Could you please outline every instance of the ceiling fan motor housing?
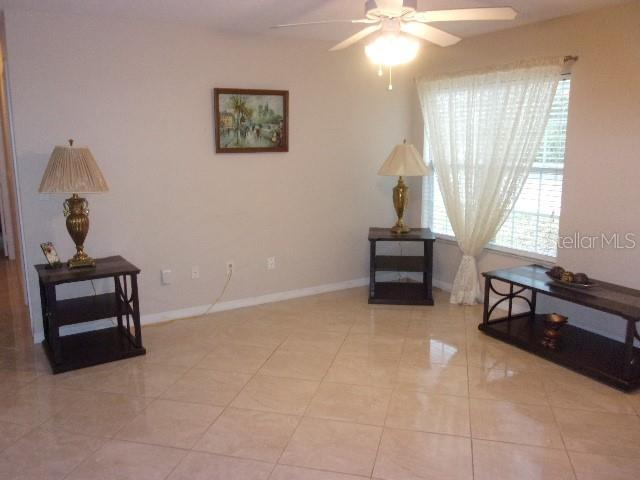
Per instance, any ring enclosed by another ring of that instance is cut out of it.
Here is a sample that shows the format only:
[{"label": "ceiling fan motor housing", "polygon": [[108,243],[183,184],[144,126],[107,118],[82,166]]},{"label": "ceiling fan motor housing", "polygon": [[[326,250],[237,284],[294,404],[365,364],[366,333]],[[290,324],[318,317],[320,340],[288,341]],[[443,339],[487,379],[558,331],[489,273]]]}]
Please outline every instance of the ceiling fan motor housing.
[{"label": "ceiling fan motor housing", "polygon": [[417,8],[417,0],[403,0],[401,6],[397,5],[401,2],[391,0],[367,0],[365,3],[365,15],[368,19],[393,18],[405,15],[409,13],[414,12]]}]

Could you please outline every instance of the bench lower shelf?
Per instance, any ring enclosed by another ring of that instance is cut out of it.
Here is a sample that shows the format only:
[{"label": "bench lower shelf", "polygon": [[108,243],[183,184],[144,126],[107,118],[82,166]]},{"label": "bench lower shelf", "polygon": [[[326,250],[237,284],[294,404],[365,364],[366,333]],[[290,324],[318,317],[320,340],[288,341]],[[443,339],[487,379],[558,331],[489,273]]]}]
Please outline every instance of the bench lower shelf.
[{"label": "bench lower shelf", "polygon": [[[542,346],[543,332],[545,328],[543,315],[539,314],[532,317],[528,315],[514,316],[510,320],[503,318],[480,324],[478,328],[486,334],[578,372],[591,377],[619,389],[628,391],[640,386],[640,365],[635,365],[629,377],[625,378],[624,373],[624,344],[619,342],[571,325],[565,325],[561,330],[562,338],[559,350],[551,350]],[[640,349],[636,348],[636,359],[640,353]]]},{"label": "bench lower shelf", "polygon": [[424,283],[396,282],[375,282],[374,287],[375,294],[369,298],[369,304],[386,304],[409,305],[434,305],[433,297],[428,296]]},{"label": "bench lower shelf", "polygon": [[112,327],[105,329],[97,330],[71,335],[59,337],[61,347],[62,361],[55,364],[51,347],[46,340],[42,342],[43,347],[51,364],[53,373],[59,373],[108,362],[146,354],[145,348],[136,346],[130,336],[117,327]]}]

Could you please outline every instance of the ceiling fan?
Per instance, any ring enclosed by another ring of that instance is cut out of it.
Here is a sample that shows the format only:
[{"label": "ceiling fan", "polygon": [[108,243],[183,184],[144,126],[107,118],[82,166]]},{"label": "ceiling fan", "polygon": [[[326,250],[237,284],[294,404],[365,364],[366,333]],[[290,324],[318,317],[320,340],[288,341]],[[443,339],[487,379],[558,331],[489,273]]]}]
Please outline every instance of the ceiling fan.
[{"label": "ceiling fan", "polygon": [[350,20],[332,20],[276,25],[271,28],[281,28],[323,24],[342,23],[364,24],[368,26],[345,40],[332,47],[329,51],[335,51],[347,48],[373,34],[377,34],[376,39],[365,47],[365,53],[378,67],[381,76],[383,66],[389,67],[410,62],[416,57],[420,46],[418,38],[443,47],[452,46],[462,39],[428,24],[434,22],[467,21],[512,20],[517,16],[517,12],[511,7],[470,8],[449,10],[417,11],[417,0],[365,0],[365,18]]}]

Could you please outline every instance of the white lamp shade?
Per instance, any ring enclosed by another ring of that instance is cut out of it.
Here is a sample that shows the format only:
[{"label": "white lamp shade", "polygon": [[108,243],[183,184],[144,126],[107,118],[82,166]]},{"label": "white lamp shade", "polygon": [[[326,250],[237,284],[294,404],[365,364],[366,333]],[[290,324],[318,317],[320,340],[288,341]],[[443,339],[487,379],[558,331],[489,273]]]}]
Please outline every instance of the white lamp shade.
[{"label": "white lamp shade", "polygon": [[39,193],[96,193],[108,191],[108,185],[88,147],[56,146],[53,151],[43,176],[39,189]]},{"label": "white lamp shade", "polygon": [[379,170],[377,175],[388,176],[427,176],[431,174],[431,170],[426,165],[413,145],[404,143],[396,146]]}]

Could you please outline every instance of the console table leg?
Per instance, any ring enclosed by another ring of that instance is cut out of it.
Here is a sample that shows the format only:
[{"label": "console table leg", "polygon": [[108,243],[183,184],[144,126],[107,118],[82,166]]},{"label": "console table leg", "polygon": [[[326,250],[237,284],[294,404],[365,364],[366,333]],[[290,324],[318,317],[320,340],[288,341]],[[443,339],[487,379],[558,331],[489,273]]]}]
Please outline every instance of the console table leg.
[{"label": "console table leg", "polygon": [[536,312],[537,296],[537,292],[533,290],[532,289],[531,298],[530,309],[531,315],[530,314],[531,321],[535,319]]},{"label": "console table leg", "polygon": [[114,279],[115,288],[117,301],[117,308],[118,312],[117,317],[117,322],[118,326],[121,331],[123,330],[123,313],[124,309],[123,306],[124,304],[123,295],[120,283],[119,277],[115,276]]},{"label": "console table leg", "polygon": [[47,299],[45,294],[46,290],[45,286],[39,278],[40,296],[41,300],[41,304],[42,320],[44,337],[48,342],[49,338],[49,311],[47,307]]},{"label": "console table leg", "polygon": [[636,330],[635,321],[627,318],[627,328],[625,341],[624,354],[624,361],[623,378],[626,380],[631,380],[633,371],[635,358],[634,349],[634,342],[636,334]]},{"label": "console table leg", "polygon": [[508,316],[509,320],[511,320],[513,315],[512,316],[513,305],[514,291],[514,287],[513,283],[511,283],[509,288],[508,309]]},{"label": "console table leg", "polygon": [[433,272],[433,242],[424,240],[423,245],[424,267],[423,278],[423,282],[425,286],[426,292],[426,298],[432,301],[433,299],[432,270]]},{"label": "console table leg", "polygon": [[489,277],[485,277],[484,297],[483,318],[483,324],[488,324],[489,318],[489,304],[491,285],[491,280]]},{"label": "console table leg", "polygon": [[132,301],[133,316],[133,320],[135,331],[135,341],[138,348],[142,347],[142,339],[140,319],[139,303],[138,294],[137,275],[131,275]]},{"label": "console table leg", "polygon": [[54,363],[60,363],[62,360],[62,355],[59,337],[59,331],[57,315],[56,289],[55,285],[49,284],[45,286],[45,296],[48,307],[47,312],[48,336],[47,341],[53,355]]},{"label": "console table leg", "polygon": [[372,299],[375,297],[375,269],[376,245],[376,241],[370,240],[370,277],[369,294],[369,298]]}]

